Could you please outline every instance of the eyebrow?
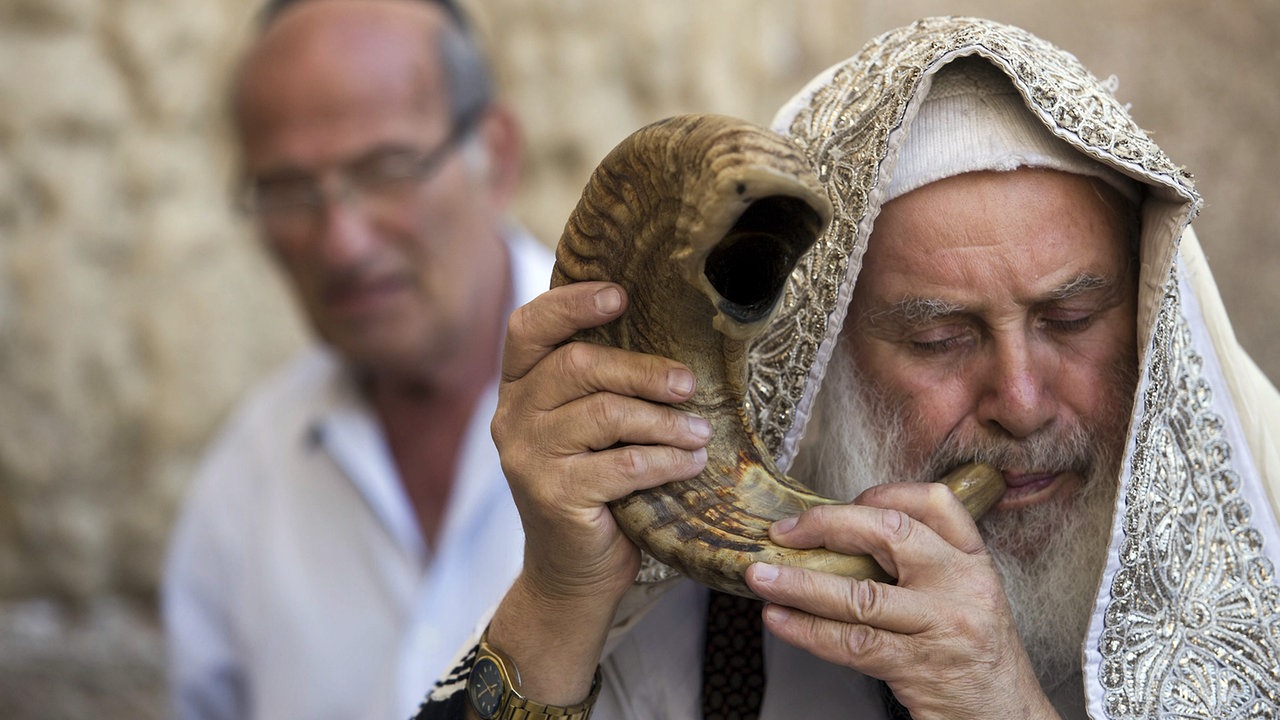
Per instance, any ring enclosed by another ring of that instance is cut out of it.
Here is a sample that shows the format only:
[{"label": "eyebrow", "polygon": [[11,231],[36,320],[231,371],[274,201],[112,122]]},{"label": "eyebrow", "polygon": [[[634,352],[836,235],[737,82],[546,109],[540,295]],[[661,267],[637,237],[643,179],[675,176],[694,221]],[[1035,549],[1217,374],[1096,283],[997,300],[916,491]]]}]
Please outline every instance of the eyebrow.
[{"label": "eyebrow", "polygon": [[883,325],[891,323],[918,325],[926,324],[942,317],[959,314],[965,310],[965,306],[955,303],[935,298],[909,297],[866,312],[865,319],[872,325]]},{"label": "eyebrow", "polygon": [[1115,284],[1113,280],[1089,273],[1080,273],[1069,281],[1049,292],[1045,298],[1049,300],[1063,300],[1072,298],[1091,291],[1108,288]]},{"label": "eyebrow", "polygon": [[[939,298],[919,297],[909,297],[869,310],[863,318],[873,326],[883,326],[888,324],[915,325],[926,325],[941,318],[963,314],[969,310],[968,306]],[[1083,272],[1064,283],[1048,291],[1037,304],[1044,302],[1058,302],[1076,297],[1089,292],[1113,287],[1116,281],[1091,273]]]}]

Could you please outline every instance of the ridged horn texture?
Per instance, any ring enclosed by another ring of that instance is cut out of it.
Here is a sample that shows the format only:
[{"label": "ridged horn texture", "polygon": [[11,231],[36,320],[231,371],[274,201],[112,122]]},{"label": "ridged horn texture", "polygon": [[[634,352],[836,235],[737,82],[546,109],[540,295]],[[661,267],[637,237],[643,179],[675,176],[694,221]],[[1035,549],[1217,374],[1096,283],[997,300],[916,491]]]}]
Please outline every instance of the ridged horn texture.
[{"label": "ridged horn texture", "polygon": [[[589,280],[608,280],[624,286],[631,302],[626,313],[614,322],[579,334],[576,339],[669,357],[690,366],[698,381],[695,395],[680,407],[709,419],[714,429],[705,470],[696,478],[634,493],[610,506],[626,536],[653,557],[700,582],[725,592],[753,597],[742,576],[754,560],[803,567],[854,577],[890,579],[869,557],[841,555],[824,549],[798,550],[778,546],[767,538],[770,523],[814,506],[840,502],[817,495],[781,473],[753,431],[744,407],[748,342],[770,321],[791,270],[831,220],[831,204],[801,152],[782,136],[744,121],[718,115],[685,115],[651,124],[623,140],[594,171],[560,241],[551,286]],[[947,480],[976,517],[997,501],[1005,488],[999,474],[982,465],[958,469]]]}]

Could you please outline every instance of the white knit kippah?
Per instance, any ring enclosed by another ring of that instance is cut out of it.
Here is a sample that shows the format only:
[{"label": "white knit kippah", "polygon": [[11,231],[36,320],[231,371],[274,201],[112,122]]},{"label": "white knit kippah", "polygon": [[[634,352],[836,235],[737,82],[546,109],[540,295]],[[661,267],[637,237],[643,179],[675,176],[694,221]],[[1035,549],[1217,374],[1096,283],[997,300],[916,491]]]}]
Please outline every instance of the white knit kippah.
[{"label": "white knit kippah", "polygon": [[1010,171],[1021,167],[1044,168],[1100,178],[1134,202],[1140,198],[1137,182],[1083,154],[1052,134],[1029,110],[1007,76],[987,60],[974,57],[955,60],[938,71],[901,148],[896,166],[892,171],[884,203],[934,181],[974,171]]}]

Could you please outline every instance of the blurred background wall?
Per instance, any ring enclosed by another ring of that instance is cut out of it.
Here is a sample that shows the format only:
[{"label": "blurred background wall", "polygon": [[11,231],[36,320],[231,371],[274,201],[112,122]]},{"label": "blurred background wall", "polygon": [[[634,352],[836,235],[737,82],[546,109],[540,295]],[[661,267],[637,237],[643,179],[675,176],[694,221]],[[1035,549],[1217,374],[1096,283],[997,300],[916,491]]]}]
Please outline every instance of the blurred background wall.
[{"label": "blurred background wall", "polygon": [[[160,640],[155,621],[154,590],[167,532],[197,455],[242,391],[286,358],[305,337],[293,306],[228,200],[234,171],[222,101],[231,59],[247,34],[256,0],[0,0],[0,718],[162,718]],[[710,110],[762,122],[811,76],[851,54],[872,35],[929,14],[974,14],[1019,24],[1076,53],[1098,76],[1118,75],[1120,97],[1173,158],[1193,170],[1207,203],[1197,226],[1242,341],[1272,378],[1280,378],[1280,251],[1275,177],[1280,160],[1280,4],[1270,0],[1110,0],[961,2],[817,0],[475,0],[469,2],[492,49],[500,82],[526,122],[528,173],[519,214],[540,237],[553,244],[592,167],[617,141],[648,121],[681,112]]]}]

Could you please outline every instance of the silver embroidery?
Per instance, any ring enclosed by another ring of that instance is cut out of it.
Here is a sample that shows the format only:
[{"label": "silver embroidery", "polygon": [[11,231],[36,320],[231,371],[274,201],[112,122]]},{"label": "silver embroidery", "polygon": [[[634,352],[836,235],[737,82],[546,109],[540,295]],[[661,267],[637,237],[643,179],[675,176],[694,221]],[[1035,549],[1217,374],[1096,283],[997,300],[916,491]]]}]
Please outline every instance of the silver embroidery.
[{"label": "silver embroidery", "polygon": [[969,18],[929,18],[879,37],[837,68],[832,78],[818,89],[792,123],[789,134],[806,149],[831,197],[835,211],[834,222],[793,273],[775,322],[758,338],[752,350],[752,379],[749,396],[757,431],[768,448],[785,462],[790,460],[786,439],[794,439],[793,424],[825,368],[814,366],[823,342],[833,342],[845,310],[838,302],[840,288],[857,274],[870,228],[870,200],[888,152],[890,134],[903,124],[909,102],[918,92],[925,77],[956,56],[979,53],[1004,69],[1030,106],[1056,134],[1085,153],[1141,175],[1146,182],[1167,187],[1194,207],[1199,204],[1190,175],[1174,164],[1131,118],[1122,104],[1072,55],[1019,28]]},{"label": "silver embroidery", "polygon": [[1124,540],[1120,548],[1120,568],[1113,579],[1100,646],[1105,707],[1110,718],[1272,718],[1280,716],[1280,589],[1272,562],[1262,554],[1261,535],[1251,526],[1252,508],[1239,492],[1240,479],[1233,467],[1231,447],[1224,441],[1222,420],[1210,407],[1214,390],[1201,374],[1202,359],[1194,350],[1175,284],[1171,282],[1160,309],[1149,370],[1150,382],[1137,432],[1137,449],[1132,460],[1133,477],[1125,495]]}]

